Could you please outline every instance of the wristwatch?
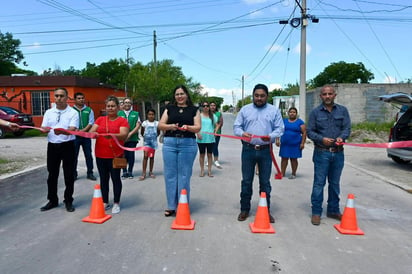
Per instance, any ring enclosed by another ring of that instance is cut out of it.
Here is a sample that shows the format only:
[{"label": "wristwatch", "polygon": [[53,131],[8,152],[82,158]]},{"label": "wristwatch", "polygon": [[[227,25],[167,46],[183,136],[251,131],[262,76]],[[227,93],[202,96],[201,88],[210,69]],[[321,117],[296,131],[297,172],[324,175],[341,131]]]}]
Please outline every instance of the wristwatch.
[{"label": "wristwatch", "polygon": [[8,122],[7,121],[7,125],[5,126],[10,127],[10,124],[12,123]]}]

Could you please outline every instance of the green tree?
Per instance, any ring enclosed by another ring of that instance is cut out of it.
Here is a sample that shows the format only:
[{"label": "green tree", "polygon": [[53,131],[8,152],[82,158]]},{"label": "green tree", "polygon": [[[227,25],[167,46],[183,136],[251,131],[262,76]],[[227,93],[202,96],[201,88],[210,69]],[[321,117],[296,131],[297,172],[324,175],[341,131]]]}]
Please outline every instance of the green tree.
[{"label": "green tree", "polygon": [[284,90],[287,94],[288,95],[298,95],[299,93],[299,87],[300,87],[298,83],[297,82],[294,84],[289,84],[291,83],[287,84],[287,85],[284,89]]},{"label": "green tree", "polygon": [[12,34],[7,32],[4,34],[0,32],[0,75],[10,75],[13,73],[18,73],[20,69],[15,65],[19,63],[24,59],[23,53],[19,49],[21,42],[17,39],[13,39]]},{"label": "green tree", "polygon": [[374,77],[373,73],[365,68],[362,62],[354,63],[347,63],[343,61],[339,61],[341,62],[333,63],[324,69],[324,71],[317,75],[314,79],[309,82],[309,85],[313,88],[319,87],[323,86],[327,84],[338,83],[369,83]]},{"label": "green tree", "polygon": [[128,78],[128,84],[131,96],[135,99],[146,102],[150,102],[153,107],[156,102],[169,101],[173,101],[174,99],[172,91],[176,86],[183,84],[189,88],[193,102],[198,102],[201,97],[201,87],[199,83],[193,82],[192,78],[187,78],[183,73],[181,68],[174,65],[172,60],[167,59],[157,62],[155,69],[153,61],[145,65],[138,63],[132,65]]},{"label": "green tree", "polygon": [[127,77],[129,71],[129,67],[127,63],[121,59],[117,60],[118,59],[112,59],[107,62],[104,62],[99,65],[92,63],[87,62],[85,67],[80,73],[81,76],[95,78],[99,79],[102,82],[106,84],[110,84],[120,88],[124,88]]}]

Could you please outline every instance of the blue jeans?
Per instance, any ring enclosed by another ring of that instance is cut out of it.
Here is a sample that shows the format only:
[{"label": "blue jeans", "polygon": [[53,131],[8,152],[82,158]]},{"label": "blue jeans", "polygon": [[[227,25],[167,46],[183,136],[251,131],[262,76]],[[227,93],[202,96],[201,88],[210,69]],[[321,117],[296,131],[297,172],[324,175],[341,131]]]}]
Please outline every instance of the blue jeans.
[{"label": "blue jeans", "polygon": [[[128,167],[128,168],[123,169],[123,174],[127,174],[132,175],[134,165],[135,161],[135,151],[129,151],[125,150],[124,153],[124,155],[127,161]],[[124,143],[124,147],[133,148],[135,148],[136,147],[138,142],[136,141],[128,141]]]},{"label": "blue jeans", "polygon": [[242,165],[242,175],[241,188],[240,199],[241,211],[249,212],[251,205],[251,199],[253,192],[253,181],[255,174],[255,168],[257,163],[259,169],[259,193],[264,192],[266,193],[266,196],[268,208],[270,207],[270,198],[271,188],[270,179],[272,167],[272,162],[269,148],[259,150],[243,145],[241,157]]},{"label": "blue jeans", "polygon": [[215,141],[213,151],[213,155],[214,157],[218,157],[219,155],[218,147],[220,140],[220,136],[215,136]]},{"label": "blue jeans", "polygon": [[76,136],[76,138],[74,142],[75,146],[75,155],[74,170],[74,174],[76,178],[77,176],[77,169],[78,159],[80,148],[81,147],[82,147],[84,155],[86,161],[87,171],[87,175],[92,175],[93,173],[93,163],[92,150],[91,145],[92,143],[90,138],[85,138],[80,136]]},{"label": "blue jeans", "polygon": [[314,179],[311,197],[312,209],[312,215],[317,215],[321,216],[322,212],[322,207],[324,192],[324,187],[326,183],[326,179],[328,179],[328,190],[327,213],[340,213],[339,203],[340,185],[340,179],[344,164],[344,155],[343,151],[339,152],[332,152],[315,149],[314,151],[312,160],[314,164]]},{"label": "blue jeans", "polygon": [[162,150],[163,154],[164,170],[165,185],[168,209],[175,210],[178,204],[180,194],[182,189],[186,189],[188,202],[190,198],[190,181],[192,174],[193,164],[197,154],[197,144],[195,138],[187,138],[165,137]]}]

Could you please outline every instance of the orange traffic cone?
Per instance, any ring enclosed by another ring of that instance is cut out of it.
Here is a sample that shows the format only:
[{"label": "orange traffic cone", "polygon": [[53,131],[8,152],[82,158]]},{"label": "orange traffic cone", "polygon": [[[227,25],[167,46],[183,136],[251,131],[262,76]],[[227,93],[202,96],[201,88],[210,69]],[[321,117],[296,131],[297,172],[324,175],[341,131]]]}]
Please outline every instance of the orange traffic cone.
[{"label": "orange traffic cone", "polygon": [[354,204],[354,194],[350,194],[349,193],[347,202],[340,224],[335,224],[334,226],[339,232],[343,234],[360,235],[364,235],[364,233],[359,227],[358,229],[357,223],[356,212]]},{"label": "orange traffic cone", "polygon": [[92,203],[90,211],[89,216],[82,219],[83,222],[87,222],[101,224],[106,221],[110,219],[112,216],[110,215],[106,215],[105,213],[103,201],[100,186],[99,184],[96,184],[94,190],[94,194],[93,196]]},{"label": "orange traffic cone", "polygon": [[275,233],[275,231],[273,227],[270,223],[268,207],[267,206],[266,193],[262,191],[260,198],[259,203],[254,222],[249,224],[250,228],[253,233]]},{"label": "orange traffic cone", "polygon": [[179,198],[179,202],[177,210],[176,217],[171,226],[172,229],[185,230],[193,230],[195,225],[195,221],[190,219],[190,211],[188,202],[187,197],[187,193],[186,189],[182,189],[181,194]]}]

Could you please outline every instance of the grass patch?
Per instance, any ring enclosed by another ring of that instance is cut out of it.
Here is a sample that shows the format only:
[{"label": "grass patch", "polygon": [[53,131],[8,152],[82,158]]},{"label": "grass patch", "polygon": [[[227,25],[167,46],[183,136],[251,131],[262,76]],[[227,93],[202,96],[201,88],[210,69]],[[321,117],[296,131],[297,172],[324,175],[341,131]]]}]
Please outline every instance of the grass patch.
[{"label": "grass patch", "polygon": [[0,164],[5,164],[9,162],[8,160],[0,158]]},{"label": "grass patch", "polygon": [[25,130],[24,135],[24,136],[31,137],[43,136],[47,136],[47,133],[42,133],[41,131],[34,129],[28,129],[30,130]]},{"label": "grass patch", "polygon": [[352,124],[352,130],[364,130],[372,132],[389,132],[390,128],[392,127],[394,123],[392,122],[379,123],[373,122],[360,122],[362,123]]},{"label": "grass patch", "polygon": [[47,133],[44,133],[38,130],[34,129],[27,129],[29,130],[25,130],[22,136],[16,136],[12,133],[14,132],[7,132],[5,136],[5,138],[11,138],[28,137],[34,137],[43,136],[47,136]]}]

